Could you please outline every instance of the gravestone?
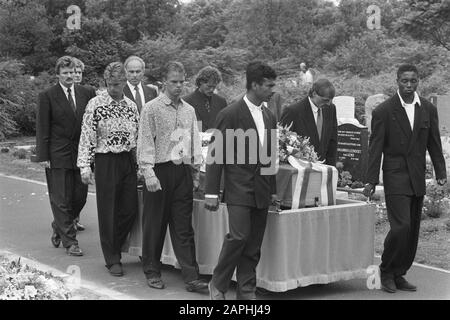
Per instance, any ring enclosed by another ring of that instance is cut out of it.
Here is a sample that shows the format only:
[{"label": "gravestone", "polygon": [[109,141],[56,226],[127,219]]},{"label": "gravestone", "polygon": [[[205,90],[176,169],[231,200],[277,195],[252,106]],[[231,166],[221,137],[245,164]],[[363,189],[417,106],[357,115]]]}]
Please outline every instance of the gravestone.
[{"label": "gravestone", "polygon": [[351,96],[337,96],[333,98],[333,103],[336,107],[336,114],[338,125],[347,123],[351,123],[359,126],[359,121],[355,117],[355,98]]},{"label": "gravestone", "polygon": [[368,157],[368,128],[361,125],[356,125],[349,123],[338,125],[337,161],[342,162],[344,166],[343,171],[349,171],[355,181],[356,180],[363,182],[365,181],[365,174],[367,169]]},{"label": "gravestone", "polygon": [[439,124],[441,135],[446,135],[447,137],[450,133],[450,95],[438,95],[430,97],[431,102],[437,107],[439,120]]},{"label": "gravestone", "polygon": [[389,98],[390,97],[384,94],[374,94],[376,95],[369,96],[366,101],[365,104],[365,124],[367,127],[369,132],[371,132],[371,127],[372,111],[381,103]]}]

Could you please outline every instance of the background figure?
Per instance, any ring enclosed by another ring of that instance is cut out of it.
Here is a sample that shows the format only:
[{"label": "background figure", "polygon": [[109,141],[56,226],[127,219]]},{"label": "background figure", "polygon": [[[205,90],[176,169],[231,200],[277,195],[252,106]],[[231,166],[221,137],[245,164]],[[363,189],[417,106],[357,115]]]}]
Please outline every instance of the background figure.
[{"label": "background figure", "polygon": [[[85,67],[84,63],[80,60],[74,57],[73,56],[73,60],[75,64],[74,75],[74,83],[81,86],[82,78]],[[85,226],[80,223],[80,217],[78,212],[78,215],[74,220],[75,227],[76,231],[81,231],[85,230]],[[88,89],[92,89],[90,87],[86,86]]]},{"label": "background figure", "polygon": [[137,178],[135,156],[136,141],[138,130],[139,116],[136,104],[123,94],[123,89],[126,84],[126,79],[123,65],[119,62],[113,62],[106,67],[104,74],[107,90],[91,100],[87,106],[83,121],[77,164],[81,171],[83,183],[88,184],[92,183],[91,163],[95,163],[95,180],[100,239],[106,266],[112,276],[123,276],[121,261],[121,249],[129,233],[137,215]]},{"label": "background figure", "polygon": [[283,110],[284,110],[283,105],[283,99],[280,93],[276,92],[274,92],[267,103],[267,106],[269,109],[274,115],[278,123],[279,119],[280,120]]},{"label": "background figure", "polygon": [[226,100],[222,97],[214,93],[214,91],[217,86],[222,80],[219,70],[208,65],[200,70],[195,80],[197,88],[195,91],[183,98],[189,104],[194,107],[196,114],[197,120],[202,122],[202,126],[198,129],[204,132],[213,127],[217,115],[219,111],[226,107]]},{"label": "background figure", "polygon": [[416,93],[419,80],[418,70],[414,65],[400,65],[397,74],[397,80],[398,90],[396,94],[381,104],[373,111],[371,125],[372,131],[369,143],[369,162],[366,176],[367,182],[364,191],[366,196],[372,195],[378,182],[381,159],[383,154],[383,176],[385,197],[390,230],[385,239],[380,268],[382,289],[393,294],[396,290],[416,291],[416,287],[408,282],[403,276],[407,273],[413,262],[417,248],[423,199],[426,192],[425,175],[426,161],[425,157],[427,149],[432,160],[438,184],[442,185],[446,183],[446,167],[442,150],[438,122],[438,115],[436,107]]},{"label": "background figure", "polygon": [[309,87],[313,84],[314,80],[314,76],[312,70],[308,67],[306,65],[303,61],[301,64],[300,62],[300,76],[299,81],[300,85]]},{"label": "background figure", "polygon": [[181,267],[187,291],[196,291],[207,288],[207,283],[200,278],[195,253],[194,232],[192,227],[193,193],[194,186],[198,190],[199,182],[199,170],[202,159],[200,138],[194,109],[180,98],[185,80],[185,71],[183,65],[178,62],[170,62],[166,68],[164,79],[165,90],[156,98],[145,105],[142,111],[139,129],[138,148],[138,161],[140,169],[145,178],[144,207],[142,222],[143,233],[142,250],[143,269],[149,286],[153,288],[162,289],[166,287],[161,277],[161,256],[168,225],[175,255]]},{"label": "background figure", "polygon": [[67,254],[79,256],[83,254],[78,245],[74,220],[79,214],[86,202],[87,194],[87,186],[82,183],[79,169],[76,164],[81,127],[81,123],[85,108],[89,100],[95,96],[95,91],[78,85],[74,85],[74,71],[75,65],[72,57],[64,56],[57,60],[55,69],[58,80],[57,84],[39,94],[36,127],[36,144],[37,161],[46,163],[46,174],[50,200],[54,219],[52,223],[53,233],[51,237],[52,244],[57,248],[62,242]]},{"label": "background figure", "polygon": [[124,65],[125,70],[126,74],[127,83],[123,91],[126,96],[134,102],[135,102],[138,108],[140,114],[143,105],[157,96],[157,91],[153,88],[146,86],[143,82],[144,75],[145,69],[145,63],[140,57],[136,56],[130,56],[125,60]]},{"label": "background figure", "polygon": [[301,136],[310,137],[310,141],[318,155],[320,160],[325,160],[325,164],[335,166],[337,158],[337,127],[336,108],[332,101],[335,95],[335,88],[327,79],[320,79],[313,84],[309,92],[309,96],[304,99],[285,108],[280,121],[283,126],[291,126],[290,130]]},{"label": "background figure", "polygon": [[[210,297],[215,300],[224,299],[235,269],[237,282],[237,299],[255,299],[256,283],[256,267],[260,259],[260,250],[265,230],[268,208],[276,196],[275,175],[265,175],[260,172],[274,163],[262,164],[259,149],[267,147],[267,156],[271,156],[272,152],[276,152],[276,142],[273,141],[272,130],[277,128],[275,116],[262,104],[270,99],[275,82],[276,74],[272,68],[262,62],[253,62],[248,65],[246,70],[247,86],[247,93],[243,98],[231,104],[219,113],[214,127],[221,131],[224,140],[222,158],[217,154],[213,155],[216,159],[215,163],[207,165],[206,173],[205,208],[214,211],[218,210],[221,175],[223,170],[225,185],[225,202],[228,208],[229,232],[225,237],[219,258],[209,285]],[[227,144],[236,144],[236,139],[226,139],[226,130],[237,130],[241,129],[250,134],[254,133],[254,141],[251,140],[245,144],[245,150],[238,150],[232,154],[227,154],[227,150],[235,150]],[[251,154],[251,144],[257,144],[257,155]],[[245,163],[238,162],[238,154],[245,154]],[[229,158],[234,160],[232,164],[227,163]]]}]

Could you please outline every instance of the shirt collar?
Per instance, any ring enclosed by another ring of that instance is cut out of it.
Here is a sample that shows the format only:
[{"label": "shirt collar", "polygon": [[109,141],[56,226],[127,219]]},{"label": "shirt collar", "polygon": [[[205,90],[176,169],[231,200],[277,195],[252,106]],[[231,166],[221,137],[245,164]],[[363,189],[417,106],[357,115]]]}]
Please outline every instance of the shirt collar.
[{"label": "shirt collar", "polygon": [[109,94],[107,90],[105,90],[105,91],[101,93],[101,95],[104,100],[108,105],[111,104],[118,104],[118,103],[122,105],[127,105],[127,100],[130,100],[124,96],[126,95],[123,95],[122,99],[118,102],[112,98]]},{"label": "shirt collar", "polygon": [[[134,93],[135,91],[135,86],[133,85],[127,80],[127,84],[131,92]],[[143,91],[142,84],[142,82],[138,82],[140,83],[136,86],[138,86],[140,91]]]},{"label": "shirt collar", "polygon": [[[412,105],[415,105],[416,103],[420,106],[421,104],[419,96],[416,91],[415,93],[414,91],[414,99],[412,103]],[[397,90],[397,93],[401,103],[403,107],[410,104],[405,103],[401,96],[399,92],[399,90]]]},{"label": "shirt collar", "polygon": [[316,113],[318,112],[318,108],[313,102],[309,96],[308,98],[313,112]]},{"label": "shirt collar", "polygon": [[74,92],[74,84],[73,84],[69,87],[67,87],[62,84],[61,83],[60,81],[59,84],[63,90],[66,95],[67,95],[67,89],[70,88],[71,90],[72,95]]},{"label": "shirt collar", "polygon": [[[160,94],[160,98],[163,103],[168,106],[170,105],[171,106],[174,108],[176,108],[176,107],[173,102],[165,93],[166,92],[161,92]],[[180,102],[179,106],[182,105],[184,105],[185,102],[180,98]]]},{"label": "shirt collar", "polygon": [[248,107],[251,112],[258,111],[262,111],[262,108],[263,104],[262,104],[259,106],[253,104],[248,98],[246,94],[243,98]]}]

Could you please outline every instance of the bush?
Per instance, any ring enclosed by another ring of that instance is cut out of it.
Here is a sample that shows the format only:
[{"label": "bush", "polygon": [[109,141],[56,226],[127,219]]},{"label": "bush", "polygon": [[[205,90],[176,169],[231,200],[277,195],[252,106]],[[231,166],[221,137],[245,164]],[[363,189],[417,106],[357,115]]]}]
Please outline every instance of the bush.
[{"label": "bush", "polygon": [[24,149],[15,149],[13,153],[13,156],[17,158],[23,160],[21,159],[26,159],[27,157],[28,152]]}]

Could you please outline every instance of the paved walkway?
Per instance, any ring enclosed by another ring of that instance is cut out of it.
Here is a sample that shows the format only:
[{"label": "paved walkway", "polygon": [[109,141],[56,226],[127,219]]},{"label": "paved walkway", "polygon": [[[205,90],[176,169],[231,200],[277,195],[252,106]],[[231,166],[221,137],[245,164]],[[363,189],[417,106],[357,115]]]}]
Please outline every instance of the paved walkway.
[{"label": "paved walkway", "polygon": [[[166,286],[165,290],[150,289],[146,284],[138,257],[124,255],[122,261],[124,266],[125,276],[120,278],[110,276],[105,267],[99,241],[95,196],[91,193],[81,216],[81,222],[87,226],[86,230],[79,233],[78,237],[80,246],[85,253],[83,257],[68,257],[62,248],[55,249],[50,242],[52,218],[46,184],[0,175],[0,254],[7,252],[22,256],[65,273],[72,266],[78,266],[81,273],[82,285],[112,298],[126,299],[203,300],[208,299],[208,294],[190,293],[185,290],[180,271],[169,266],[164,267],[163,276]],[[419,291],[414,293],[400,292],[391,295],[380,290],[368,290],[365,279],[357,279],[332,283],[325,285],[313,285],[282,293],[272,293],[258,298],[262,299],[285,300],[308,299],[331,299],[335,300],[348,299],[362,300],[369,299],[383,300],[388,299],[450,299],[450,272],[418,265],[414,265],[408,274],[408,279],[419,286]],[[234,300],[235,293],[233,289],[226,296]],[[379,259],[375,258],[375,263],[379,263]]]}]

